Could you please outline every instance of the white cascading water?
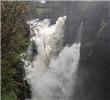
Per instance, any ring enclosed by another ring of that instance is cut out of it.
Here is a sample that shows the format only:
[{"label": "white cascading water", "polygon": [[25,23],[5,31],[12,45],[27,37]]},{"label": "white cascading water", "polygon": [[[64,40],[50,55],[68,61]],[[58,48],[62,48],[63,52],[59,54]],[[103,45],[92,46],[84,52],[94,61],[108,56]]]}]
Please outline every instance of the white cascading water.
[{"label": "white cascading water", "polygon": [[31,100],[72,100],[72,97],[74,93],[74,87],[75,83],[76,73],[78,66],[80,55],[80,43],[74,43],[70,46],[66,46],[64,47],[62,46],[63,40],[63,28],[65,23],[66,17],[67,16],[62,16],[64,17],[59,17],[55,24],[56,25],[50,25],[50,21],[49,19],[45,19],[42,21],[37,20],[39,19],[33,20],[26,21],[28,22],[26,23],[30,25],[31,36],[34,33],[30,40],[35,43],[38,54],[34,57],[33,61],[31,62],[24,60],[25,64],[24,66],[26,75],[26,79],[28,82],[31,88],[32,96]]}]

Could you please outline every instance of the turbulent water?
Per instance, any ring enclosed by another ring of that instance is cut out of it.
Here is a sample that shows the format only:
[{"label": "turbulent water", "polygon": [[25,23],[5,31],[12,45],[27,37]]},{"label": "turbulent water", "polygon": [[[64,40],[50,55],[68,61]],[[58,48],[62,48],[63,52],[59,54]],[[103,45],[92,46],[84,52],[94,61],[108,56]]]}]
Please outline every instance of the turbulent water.
[{"label": "turbulent water", "polygon": [[24,60],[25,64],[24,66],[26,75],[26,79],[29,84],[31,88],[32,96],[31,100],[72,100],[72,96],[74,95],[74,88],[76,76],[76,73],[78,66],[80,55],[80,42],[74,43],[70,46],[68,46],[68,45],[64,47],[62,46],[63,40],[63,35],[64,31],[63,30],[66,18],[66,16],[62,16],[64,17],[59,17],[55,24],[54,25],[50,25],[50,20],[48,19],[44,19],[43,21],[39,21],[39,19],[31,20],[27,21],[27,25],[28,23],[30,27],[31,36],[30,41],[35,44],[36,49],[38,54],[35,56],[31,62]]}]

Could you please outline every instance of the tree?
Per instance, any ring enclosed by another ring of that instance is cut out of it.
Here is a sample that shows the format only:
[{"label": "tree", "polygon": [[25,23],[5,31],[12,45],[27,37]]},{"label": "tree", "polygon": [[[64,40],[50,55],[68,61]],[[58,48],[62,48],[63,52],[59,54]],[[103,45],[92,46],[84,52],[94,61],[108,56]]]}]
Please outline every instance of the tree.
[{"label": "tree", "polygon": [[19,57],[20,53],[24,52],[26,49],[28,45],[29,37],[28,39],[29,35],[28,36],[29,31],[28,28],[25,22],[25,16],[29,9],[28,6],[28,2],[10,2],[2,1],[1,4],[1,53],[2,51],[1,60],[1,71],[2,69],[1,76],[2,74],[1,81],[2,85],[1,89],[2,95],[1,94],[2,98],[0,99],[5,100],[15,100],[23,98],[24,97],[20,97],[23,95],[21,91],[23,90],[24,86],[22,78],[23,74],[23,68],[21,68]]}]

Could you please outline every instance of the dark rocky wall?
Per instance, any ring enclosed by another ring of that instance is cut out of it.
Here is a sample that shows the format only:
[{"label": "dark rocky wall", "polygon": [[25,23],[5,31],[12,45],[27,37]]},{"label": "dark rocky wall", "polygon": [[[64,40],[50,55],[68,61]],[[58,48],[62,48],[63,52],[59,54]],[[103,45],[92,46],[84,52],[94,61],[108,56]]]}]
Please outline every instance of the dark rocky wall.
[{"label": "dark rocky wall", "polygon": [[[83,34],[82,39],[80,64],[79,65],[78,76],[76,85],[74,99],[72,100],[110,100],[110,28],[108,22],[110,17],[108,17],[109,13],[108,11],[108,7],[109,7],[107,2],[95,2],[89,6],[85,16],[83,30]],[[103,21],[103,25],[102,23]]]}]

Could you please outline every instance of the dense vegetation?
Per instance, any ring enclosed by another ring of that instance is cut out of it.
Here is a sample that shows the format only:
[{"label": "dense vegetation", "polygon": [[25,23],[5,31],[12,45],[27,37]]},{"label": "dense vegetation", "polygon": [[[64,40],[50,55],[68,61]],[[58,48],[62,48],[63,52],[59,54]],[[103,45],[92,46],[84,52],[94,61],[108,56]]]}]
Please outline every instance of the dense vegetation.
[{"label": "dense vegetation", "polygon": [[28,9],[27,8],[27,4],[25,2],[19,3],[21,2],[2,2],[1,7],[1,26],[2,26],[1,33],[1,49],[2,53],[1,58],[2,63],[1,64],[2,67],[1,68],[2,71],[1,72],[2,77],[1,80],[2,85],[1,88],[1,99],[4,100],[19,100],[19,96],[24,94],[22,90],[23,90],[24,86],[22,78],[23,74],[22,66],[21,66],[19,62],[20,62],[19,56],[20,54],[21,53],[25,51],[27,46],[28,46],[28,37],[29,37],[26,27],[27,29],[24,18],[26,13]]},{"label": "dense vegetation", "polygon": [[[24,74],[23,66],[21,61],[20,60],[20,54],[24,52],[26,52],[27,48],[29,44],[29,28],[27,24],[26,26],[26,20],[28,20],[28,14],[29,12],[33,12],[33,8],[30,7],[29,2],[20,2],[8,1],[10,2],[5,1],[3,2],[2,0],[1,5],[1,53],[2,51],[1,59],[2,63],[1,64],[1,76],[2,74],[1,81],[2,84],[1,89],[1,99],[4,100],[19,100],[24,99],[25,91],[24,93],[25,88],[27,88],[23,80]],[[41,12],[38,13],[38,12],[34,10],[35,11],[34,16],[38,17],[39,16]]]},{"label": "dense vegetation", "polygon": [[74,100],[109,100],[110,98],[109,94],[110,90],[110,26],[110,2],[75,2],[70,1],[68,2],[49,1],[45,4],[41,4],[40,2],[22,2],[12,1],[10,2],[6,1],[2,1],[1,4],[1,53],[2,51],[1,60],[1,76],[2,74],[1,81],[2,84],[1,89],[1,94],[2,92],[1,99],[4,100],[24,100],[24,97],[31,95],[29,93],[28,86],[24,80],[23,81],[24,76],[24,72],[22,63],[20,60],[20,54],[26,51],[29,44],[29,28],[27,24],[26,26],[26,22],[28,19],[35,18],[39,18],[41,19],[46,18],[50,18],[52,19],[52,23],[54,23],[56,19],[60,16],[67,15],[67,19],[65,28],[64,45],[73,43],[79,27],[81,22],[83,22],[84,26],[83,27],[83,33],[81,45],[81,56],[78,73],[77,84],[76,86]]}]

